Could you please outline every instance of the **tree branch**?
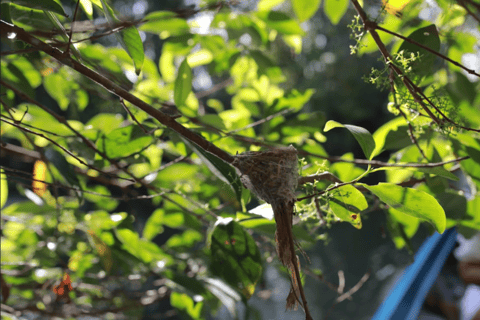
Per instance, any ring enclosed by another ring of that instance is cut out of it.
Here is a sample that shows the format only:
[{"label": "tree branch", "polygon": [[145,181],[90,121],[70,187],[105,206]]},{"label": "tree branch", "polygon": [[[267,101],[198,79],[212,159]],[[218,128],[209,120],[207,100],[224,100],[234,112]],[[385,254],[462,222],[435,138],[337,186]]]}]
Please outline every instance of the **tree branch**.
[{"label": "tree branch", "polygon": [[23,29],[8,23],[0,19],[0,29],[2,37],[6,37],[8,33],[16,34],[16,38],[37,48],[56,59],[63,64],[75,70],[100,85],[113,94],[131,103],[147,113],[163,124],[194,143],[206,151],[213,154],[228,163],[232,163],[234,159],[231,155],[217,147],[201,136],[191,131],[179,123],[173,118],[166,115],[130,93],[113,82],[93,70],[74,60],[69,57],[65,57],[61,51],[34,37]]}]

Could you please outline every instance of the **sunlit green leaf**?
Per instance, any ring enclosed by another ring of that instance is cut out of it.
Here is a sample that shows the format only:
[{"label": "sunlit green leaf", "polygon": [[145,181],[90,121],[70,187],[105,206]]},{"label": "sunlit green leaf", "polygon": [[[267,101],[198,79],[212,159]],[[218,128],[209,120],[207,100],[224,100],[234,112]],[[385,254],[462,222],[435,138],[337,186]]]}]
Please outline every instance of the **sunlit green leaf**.
[{"label": "sunlit green leaf", "polygon": [[144,53],[143,44],[138,31],[135,27],[130,27],[122,30],[121,34],[126,47],[127,51],[129,55],[132,59],[135,67],[135,72],[138,76],[140,73],[143,65],[144,59]]},{"label": "sunlit green leaf", "polygon": [[148,263],[154,260],[168,260],[171,258],[163,252],[157,245],[147,240],[139,238],[137,233],[131,230],[127,229],[116,229],[116,234],[119,239],[123,244],[124,247],[129,253],[138,258],[146,263]]},{"label": "sunlit green leaf", "polygon": [[382,201],[393,208],[401,212],[427,221],[432,224],[439,233],[443,233],[446,225],[446,220],[445,213],[443,209],[434,197],[424,192],[415,189],[402,187],[391,183],[379,183],[378,185],[374,186],[363,184],[362,185],[378,197]]},{"label": "sunlit green leaf", "polygon": [[303,22],[309,19],[315,14],[319,7],[321,3],[321,0],[315,0],[311,1],[307,0],[292,0],[292,6],[295,13],[299,20]]},{"label": "sunlit green leaf", "polygon": [[180,106],[184,104],[187,98],[191,91],[192,83],[192,71],[186,59],[185,59],[179,67],[177,77],[175,81],[174,94],[174,101],[177,106]]},{"label": "sunlit green leaf", "polygon": [[324,11],[326,15],[330,20],[333,25],[337,25],[346,12],[348,8],[349,2],[348,0],[325,0],[324,7]]},{"label": "sunlit green leaf", "polygon": [[276,6],[284,2],[286,0],[260,0],[257,5],[258,12],[259,11],[268,11],[275,7]]},{"label": "sunlit green leaf", "polygon": [[186,20],[177,17],[176,13],[169,11],[157,11],[149,14],[144,18],[147,22],[143,24],[139,27],[140,30],[153,33],[160,34],[165,37],[173,35],[179,35],[187,33],[189,31],[189,27]]},{"label": "sunlit green leaf", "polygon": [[7,177],[3,169],[0,169],[0,209],[3,208],[8,198],[8,188]]},{"label": "sunlit green leaf", "polygon": [[350,131],[360,145],[367,159],[373,158],[374,154],[373,152],[376,146],[373,137],[368,130],[364,129],[364,128],[352,125],[344,125],[339,123],[335,121],[330,120],[325,124],[324,131],[325,132],[337,127],[341,127],[345,128]]},{"label": "sunlit green leaf", "polygon": [[62,6],[59,2],[52,0],[5,0],[1,2],[6,2],[13,3],[20,6],[23,6],[34,9],[45,10],[54,12],[64,16],[67,16]]},{"label": "sunlit green leaf", "polygon": [[131,125],[125,127],[116,129],[105,136],[97,143],[105,152],[110,158],[126,157],[140,151],[145,148],[151,143],[152,139],[151,135],[146,135],[138,125]]},{"label": "sunlit green leaf", "polygon": [[191,297],[184,293],[171,292],[170,297],[170,301],[171,305],[177,309],[182,313],[186,313],[190,319],[202,319],[201,314],[202,309],[203,305],[203,302],[199,302],[195,303]]},{"label": "sunlit green leaf", "polygon": [[282,12],[276,11],[271,11],[269,12],[259,12],[257,15],[263,20],[264,20],[268,27],[276,30],[281,33],[286,34],[295,34],[304,35],[305,33],[304,31],[298,23],[298,22],[294,20],[286,14]]},{"label": "sunlit green leaf", "polygon": [[329,199],[329,205],[334,214],[343,221],[351,223],[355,228],[359,229],[362,227],[362,223],[360,215],[361,211],[365,210],[369,206],[364,196],[361,192],[351,185],[346,185],[332,191]]},{"label": "sunlit green leaf", "polygon": [[170,248],[185,247],[190,247],[201,240],[202,238],[202,234],[194,230],[190,230],[185,230],[182,234],[178,234],[174,235],[167,240],[166,246]]}]

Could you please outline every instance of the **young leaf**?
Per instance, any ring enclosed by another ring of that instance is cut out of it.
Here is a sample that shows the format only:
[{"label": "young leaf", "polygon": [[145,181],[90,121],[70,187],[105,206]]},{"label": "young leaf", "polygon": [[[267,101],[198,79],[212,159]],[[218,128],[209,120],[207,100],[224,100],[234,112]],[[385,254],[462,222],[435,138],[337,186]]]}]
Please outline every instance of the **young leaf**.
[{"label": "young leaf", "polygon": [[446,217],[443,209],[434,197],[422,191],[416,190],[417,189],[406,188],[389,183],[379,183],[378,185],[374,186],[363,184],[362,185],[378,197],[382,201],[386,204],[403,213],[414,216],[427,221],[432,224],[439,233],[444,233],[446,226]]},{"label": "young leaf", "polygon": [[331,192],[332,196],[329,200],[329,204],[330,208],[337,217],[344,221],[351,223],[355,228],[360,229],[362,226],[362,224],[360,216],[360,212],[368,208],[368,204],[364,196],[361,192],[351,185],[345,185]]},{"label": "young leaf", "polygon": [[187,98],[191,91],[192,83],[192,72],[190,67],[186,59],[185,59],[180,66],[178,72],[177,77],[175,81],[174,92],[174,101],[177,106],[180,106],[184,104]]},{"label": "young leaf", "polygon": [[295,13],[298,18],[301,22],[305,21],[309,19],[315,14],[319,7],[321,3],[321,0],[292,0],[292,6]]},{"label": "young leaf", "polygon": [[348,8],[349,1],[347,0],[325,0],[324,9],[324,11],[327,16],[330,20],[333,25],[337,25],[338,24],[340,20],[346,12]]},{"label": "young leaf", "polygon": [[324,131],[325,132],[337,127],[341,127],[345,128],[350,131],[360,145],[367,159],[372,159],[374,155],[373,152],[375,148],[375,142],[372,136],[369,131],[361,127],[356,126],[352,125],[344,125],[339,123],[335,121],[330,120],[325,124]]},{"label": "young leaf", "polygon": [[262,269],[260,252],[254,240],[248,232],[239,224],[230,218],[218,220],[212,233],[210,239],[210,246],[212,259],[211,264],[212,272],[223,279],[229,284],[238,289],[241,294],[247,299],[251,297],[254,292],[256,283],[259,279],[262,273]]}]

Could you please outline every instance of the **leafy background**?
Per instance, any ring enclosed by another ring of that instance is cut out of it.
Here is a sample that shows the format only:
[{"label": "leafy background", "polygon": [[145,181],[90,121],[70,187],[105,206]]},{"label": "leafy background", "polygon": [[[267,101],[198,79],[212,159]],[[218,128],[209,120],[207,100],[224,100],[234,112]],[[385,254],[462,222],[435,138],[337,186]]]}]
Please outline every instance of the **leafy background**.
[{"label": "leafy background", "polygon": [[[284,313],[284,302],[289,286],[288,274],[276,258],[274,243],[275,224],[268,209],[242,187],[234,170],[215,154],[179,135],[168,125],[159,125],[151,114],[118,97],[64,64],[75,61],[95,71],[230,154],[292,144],[299,150],[301,175],[329,174],[315,183],[307,182],[298,187],[298,198],[321,191],[322,195],[297,202],[297,216],[293,232],[311,260],[301,259],[307,297],[314,317],[369,319],[394,277],[412,260],[411,255],[427,235],[455,225],[467,238],[480,228],[478,188],[480,184],[479,97],[478,73],[479,31],[473,5],[438,1],[434,5],[412,0],[404,10],[372,1],[363,3],[370,18],[380,26],[421,43],[463,65],[464,69],[379,29],[380,38],[401,69],[454,121],[434,125],[398,79],[394,84],[398,94],[390,94],[389,72],[371,35],[364,33],[353,3],[344,0],[306,1],[189,2],[165,1],[80,1],[77,14],[78,32],[69,33],[77,2],[46,0],[41,3],[1,1],[2,20],[23,28],[26,32],[64,51],[71,40],[66,59],[58,61],[2,28],[2,159],[2,277],[9,288],[8,301],[2,287],[3,317],[15,318],[16,312],[48,318],[52,316],[145,319],[304,318],[302,311]],[[57,293],[67,271],[74,289],[63,296]],[[391,167],[385,163],[417,163],[421,166]],[[342,295],[359,282],[363,285],[358,292]],[[338,278],[345,278],[344,290],[339,290]],[[430,168],[427,163],[450,162]],[[465,68],[478,70],[469,75]]]}]

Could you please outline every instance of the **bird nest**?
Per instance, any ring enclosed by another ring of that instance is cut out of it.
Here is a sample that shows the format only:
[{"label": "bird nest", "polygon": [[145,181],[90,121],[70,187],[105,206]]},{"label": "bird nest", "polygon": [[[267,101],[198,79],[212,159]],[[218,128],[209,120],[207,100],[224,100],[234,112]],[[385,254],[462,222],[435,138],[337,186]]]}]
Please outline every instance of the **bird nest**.
[{"label": "bird nest", "polygon": [[245,187],[252,191],[257,197],[273,205],[279,202],[293,203],[295,200],[295,190],[297,186],[298,174],[298,167],[297,150],[291,145],[288,147],[283,147],[261,152],[246,152],[235,156],[235,160],[232,164],[240,171],[240,178]]}]

